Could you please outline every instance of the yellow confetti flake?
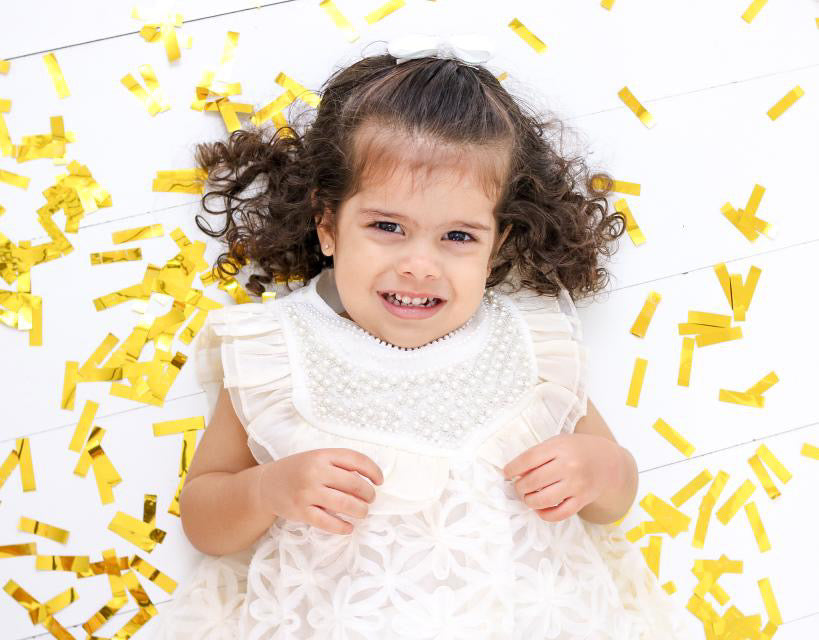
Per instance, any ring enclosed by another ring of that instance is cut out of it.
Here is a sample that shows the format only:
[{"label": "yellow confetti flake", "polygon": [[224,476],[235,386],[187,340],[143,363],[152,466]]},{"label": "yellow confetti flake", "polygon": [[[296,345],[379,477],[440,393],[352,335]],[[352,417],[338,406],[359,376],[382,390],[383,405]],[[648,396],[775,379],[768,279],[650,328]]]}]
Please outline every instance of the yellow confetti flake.
[{"label": "yellow confetti flake", "polygon": [[771,371],[765,376],[749,388],[746,392],[753,394],[761,394],[765,392],[780,380],[779,379],[775,372]]},{"label": "yellow confetti flake", "polygon": [[67,544],[69,536],[69,531],[52,525],[46,524],[40,521],[21,516],[18,528],[19,531],[38,535],[62,544]]},{"label": "yellow confetti flake", "polygon": [[644,521],[626,532],[626,537],[632,544],[647,534],[662,533],[666,532],[666,528],[656,521]]},{"label": "yellow confetti flake", "polygon": [[688,530],[691,518],[655,495],[651,493],[647,493],[639,503],[642,508],[674,539],[681,532]]},{"label": "yellow confetti flake", "polygon": [[625,85],[618,93],[618,96],[624,103],[638,118],[647,128],[652,128],[654,125],[654,119],[651,113],[646,110],[643,106]]},{"label": "yellow confetti flake", "polygon": [[780,481],[784,484],[788,482],[792,477],[792,475],[767,447],[763,442],[757,449],[756,453],[765,465],[771,469]]},{"label": "yellow confetti flake", "polygon": [[117,244],[138,240],[160,237],[164,235],[163,226],[161,223],[147,226],[134,228],[123,230],[112,232],[112,243]]},{"label": "yellow confetti flake", "polygon": [[772,107],[766,112],[771,119],[771,120],[775,120],[779,117],[799,99],[804,95],[804,90],[798,85],[792,89]]},{"label": "yellow confetti flake", "polygon": [[[801,451],[801,455],[814,459],[819,460],[819,447],[812,445],[808,443],[803,443]],[[2,471],[0,471],[0,486],[2,486]]]},{"label": "yellow confetti flake", "polygon": [[6,74],[9,72],[10,68],[10,61],[6,60],[0,60],[0,73]]},{"label": "yellow confetti flake", "polygon": [[671,595],[676,592],[676,587],[673,581],[668,581],[662,585],[662,588],[670,595]]},{"label": "yellow confetti flake", "polygon": [[759,588],[766,610],[770,622],[776,625],[782,625],[783,623],[781,614],[773,592],[769,577],[758,580]]},{"label": "yellow confetti flake", "polygon": [[335,25],[337,27],[344,32],[346,39],[350,42],[356,41],[360,36],[346,17],[341,13],[332,0],[322,0],[319,5],[329,16]]},{"label": "yellow confetti flake", "polygon": [[778,498],[781,494],[777,487],[774,484],[757,453],[747,459],[750,465],[771,500]]},{"label": "yellow confetti flake", "polygon": [[370,25],[381,20],[392,13],[405,5],[404,0],[389,0],[380,7],[366,15],[365,19]]},{"label": "yellow confetti flake", "polygon": [[760,552],[765,552],[770,550],[771,546],[754,501],[747,502],[744,508]]},{"label": "yellow confetti flake", "polygon": [[153,116],[162,111],[166,111],[170,108],[170,104],[161,90],[155,74],[150,64],[144,64],[139,67],[139,71],[147,88],[143,88],[133,77],[130,73],[122,77],[121,81],[124,86],[139,99],[151,115]]},{"label": "yellow confetti flake", "polygon": [[658,419],[652,427],[673,446],[687,457],[691,456],[696,448],[692,445],[682,436],[662,419]]},{"label": "yellow confetti flake", "polygon": [[288,76],[284,73],[279,73],[276,78],[275,82],[291,93],[297,98],[301,100],[310,106],[315,107],[319,106],[320,100],[319,96]]},{"label": "yellow confetti flake", "polygon": [[743,483],[725,503],[720,508],[716,514],[717,519],[724,525],[727,525],[728,523],[753,493],[756,487],[751,481],[746,479]]},{"label": "yellow confetti flake", "polygon": [[48,72],[51,77],[59,98],[64,98],[70,95],[69,90],[54,53],[47,53],[43,57]]},{"label": "yellow confetti flake", "polygon": [[27,189],[30,181],[30,178],[0,169],[0,181],[22,189]]},{"label": "yellow confetti flake", "polygon": [[767,2],[767,0],[753,0],[742,15],[742,19],[749,23],[753,20],[761,9]]},{"label": "yellow confetti flake", "polygon": [[612,180],[606,180],[601,176],[595,176],[592,180],[592,188],[598,190],[607,190],[628,195],[640,196],[641,186],[639,183],[633,183],[624,181]]},{"label": "yellow confetti flake", "polygon": [[647,366],[647,360],[640,357],[636,358],[631,380],[626,403],[628,406],[637,407],[645,373]]},{"label": "yellow confetti flake", "polygon": [[157,171],[157,175],[153,182],[152,190],[155,192],[167,192],[200,194],[204,193],[204,182],[207,177],[207,173],[204,169],[194,168],[196,169],[164,170]]},{"label": "yellow confetti flake", "polygon": [[721,209],[723,214],[749,241],[755,242],[761,232],[762,233],[772,238],[773,234],[772,225],[756,216],[756,212],[762,196],[765,190],[761,185],[756,184],[753,189],[750,197],[745,209],[735,210],[730,203],[725,203]]},{"label": "yellow confetti flake", "polygon": [[156,423],[153,424],[153,436],[161,436],[177,434],[192,430],[203,430],[206,428],[204,416],[199,416],[191,418],[174,420]]},{"label": "yellow confetti flake", "polygon": [[693,311],[689,311],[688,316],[688,323],[701,324],[716,327],[726,328],[730,326],[731,321],[731,317],[727,315]]},{"label": "yellow confetti flake", "polygon": [[714,328],[714,330],[708,333],[701,333],[696,336],[696,345],[699,347],[708,346],[714,344],[730,341],[742,338],[742,328],[738,326],[727,328]]},{"label": "yellow confetti flake", "polygon": [[76,387],[78,380],[78,373],[79,363],[75,361],[67,361],[65,370],[63,387],[62,391],[61,408],[74,411],[74,402],[76,391]]},{"label": "yellow confetti flake", "polygon": [[511,29],[538,54],[541,54],[547,51],[547,45],[541,40],[518,19],[514,18],[507,24]]},{"label": "yellow confetti flake", "polygon": [[135,554],[130,561],[130,568],[135,569],[157,586],[165,591],[171,596],[175,590],[178,584],[174,580],[154,567],[139,556]]},{"label": "yellow confetti flake", "polygon": [[125,250],[90,253],[90,259],[91,265],[97,265],[108,264],[118,262],[137,261],[142,259],[141,248],[134,248]]},{"label": "yellow confetti flake", "polygon": [[734,391],[720,388],[718,397],[719,401],[732,403],[755,408],[764,408],[765,399],[764,396],[740,391]]},{"label": "yellow confetti flake", "polygon": [[79,421],[74,431],[68,449],[78,453],[82,451],[82,446],[86,439],[99,406],[99,404],[91,400],[87,400],[84,407]]},{"label": "yellow confetti flake", "polygon": [[624,198],[622,198],[615,202],[615,209],[619,212],[623,214],[626,220],[626,230],[634,245],[638,246],[645,243],[645,238],[643,233],[632,214],[627,202]]},{"label": "yellow confetti flake", "polygon": [[661,298],[659,293],[651,291],[648,296],[630,331],[634,335],[638,337],[645,337],[646,331]]},{"label": "yellow confetti flake", "polygon": [[671,501],[674,506],[679,507],[683,504],[712,480],[712,474],[706,469],[701,472],[693,479],[672,496]]},{"label": "yellow confetti flake", "polygon": [[729,302],[732,306],[735,320],[744,322],[746,313],[750,305],[761,271],[757,266],[751,266],[747,277],[743,285],[741,274],[730,274],[729,279],[730,292],[729,293]]},{"label": "yellow confetti flake", "polygon": [[612,7],[615,1],[616,0],[601,0],[601,6],[607,10],[611,10]]},{"label": "yellow confetti flake", "polygon": [[712,482],[706,494],[702,499],[699,510],[698,518],[695,527],[695,531],[692,540],[692,546],[696,548],[703,549],[711,513],[729,477],[728,473],[720,470]]},{"label": "yellow confetti flake", "polygon": [[22,487],[23,492],[36,490],[36,484],[31,454],[30,441],[28,437],[16,438],[15,453],[20,468]]},{"label": "yellow confetti flake", "polygon": [[683,386],[689,386],[690,382],[690,377],[695,343],[695,339],[690,337],[683,338],[680,360],[680,364],[678,376],[678,385]]},{"label": "yellow confetti flake", "polygon": [[649,543],[646,547],[642,547],[641,549],[647,565],[652,572],[657,577],[659,577],[659,566],[662,542],[661,536],[650,536]]},{"label": "yellow confetti flake", "polygon": [[296,99],[296,95],[288,89],[283,93],[271,102],[258,111],[253,113],[250,119],[253,124],[259,125],[276,116],[281,114],[282,111]]},{"label": "yellow confetti flake", "polygon": [[116,533],[136,546],[146,551],[151,552],[157,543],[163,543],[166,532],[157,528],[151,524],[137,519],[121,511],[117,511],[114,517],[108,525],[108,529]]}]

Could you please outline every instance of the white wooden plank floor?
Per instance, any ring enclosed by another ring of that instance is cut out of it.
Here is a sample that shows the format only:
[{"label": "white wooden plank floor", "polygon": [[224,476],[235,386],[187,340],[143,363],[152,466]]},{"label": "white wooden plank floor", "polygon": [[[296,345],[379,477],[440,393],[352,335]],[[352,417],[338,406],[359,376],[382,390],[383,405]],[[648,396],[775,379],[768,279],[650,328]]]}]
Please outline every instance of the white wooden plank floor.
[{"label": "white wooden plank floor", "polygon": [[[36,541],[39,554],[99,556],[112,547],[121,556],[137,553],[180,583],[200,558],[185,538],[178,518],[166,512],[176,488],[181,437],[153,437],[152,423],[207,414],[190,359],[169,391],[164,407],[151,407],[109,395],[106,383],[80,384],[73,411],[59,409],[65,361],[85,361],[108,333],[127,338],[138,317],[129,303],[97,313],[91,300],[141,281],[147,264],[163,265],[179,252],[168,233],[180,227],[190,240],[208,242],[205,258],[211,263],[222,249],[196,228],[197,196],[150,191],[157,170],[193,167],[193,144],[227,135],[218,115],[189,109],[202,73],[218,64],[228,30],[241,34],[230,78],[241,83],[243,93],[232,100],[263,106],[283,91],[273,80],[280,71],[316,90],[333,69],[360,57],[366,45],[408,31],[451,33],[483,31],[496,35],[499,51],[489,68],[510,73],[507,89],[553,111],[573,129],[568,143],[617,179],[641,183],[641,196],[625,196],[648,241],[637,248],[626,235],[610,264],[613,278],[608,292],[579,303],[586,343],[591,347],[590,395],[621,443],[634,453],[640,469],[639,501],[649,491],[665,500],[704,469],[730,474],[718,506],[747,478],[758,485],[753,495],[773,548],[760,554],[744,512],[724,526],[712,517],[704,550],[690,546],[701,493],[681,507],[693,520],[688,531],[673,539],[663,535],[660,581],[674,580],[683,606],[696,584],[693,560],[725,555],[744,562],[744,573],[719,580],[741,612],[768,618],[756,582],[769,576],[784,620],[776,639],[805,640],[819,636],[819,603],[811,582],[819,568],[817,495],[819,462],[800,454],[803,442],[819,446],[819,412],[813,402],[819,344],[814,328],[818,309],[813,273],[819,250],[819,213],[811,189],[818,173],[819,5],[812,0],[771,0],[749,25],[740,18],[750,2],[618,0],[609,12],[598,2],[415,0],[372,26],[363,19],[380,1],[336,0],[362,37],[350,44],[314,0],[257,4],[248,0],[180,2],[168,7],[186,19],[179,33],[194,39],[176,64],[168,64],[161,44],[148,44],[137,34],[142,23],[131,18],[132,3],[51,1],[6,6],[0,31],[0,59],[11,59],[11,72],[0,76],[0,98],[13,101],[4,118],[15,145],[25,136],[49,132],[49,117],[60,114],[77,141],[68,145],[67,159],[80,161],[112,196],[113,206],[85,215],[78,234],[66,234],[75,251],[32,270],[32,292],[43,297],[43,347],[28,347],[28,335],[0,324],[1,384],[0,463],[20,437],[29,435],[38,490],[23,493],[16,469],[0,490],[0,546]],[[744,277],[753,264],[763,271],[739,340],[695,350],[690,387],[676,385],[681,339],[676,330],[690,310],[730,313],[712,266],[720,262]],[[85,637],[80,625],[111,598],[107,580],[77,580],[65,573],[38,571],[29,557],[0,558],[0,581],[14,580],[42,602],[74,585],[80,598],[55,617],[77,637]],[[34,213],[44,203],[42,193],[65,169],[46,159],[22,163],[0,156],[0,168],[32,178],[26,191],[0,182],[0,232],[14,242],[48,240]],[[66,448],[87,399],[101,404],[95,422],[107,430],[102,444],[124,481],[114,488],[115,503],[102,506],[93,479],[72,474],[76,458]],[[167,532],[165,541],[148,554],[106,529],[117,510],[140,517],[145,493],[158,494],[157,526]],[[89,266],[88,253],[113,249],[111,231],[156,223],[164,224],[165,237],[143,241],[141,262]],[[766,187],[757,215],[775,224],[776,236],[750,243],[719,214],[725,201],[743,208],[755,183]],[[120,82],[121,77],[150,62],[173,108],[152,118]],[[768,498],[746,461],[763,442],[794,475],[775,501]],[[7,595],[0,598],[0,635],[11,640],[49,636]],[[764,410],[718,402],[719,388],[744,390],[771,370],[781,379],[767,393]],[[70,530],[67,545],[17,531],[21,515]],[[644,340],[628,330],[651,290],[663,296]],[[626,84],[655,117],[655,127],[647,130],[616,96]],[[696,446],[688,459],[651,429],[661,417]],[[649,360],[638,408],[624,404],[636,357]],[[72,95],[59,100],[41,57],[54,50]],[[538,56],[506,25],[516,17],[548,44],[547,52]],[[797,84],[806,94],[774,122],[765,112]],[[132,600],[97,633],[112,636],[137,609]],[[161,612],[170,596],[143,579],[147,594]],[[649,517],[636,502],[622,525],[628,529]],[[229,295],[210,286],[205,295],[229,305]],[[175,340],[172,350],[190,354],[191,348]],[[136,637],[151,638],[151,622]],[[154,295],[157,311],[169,307]]]}]

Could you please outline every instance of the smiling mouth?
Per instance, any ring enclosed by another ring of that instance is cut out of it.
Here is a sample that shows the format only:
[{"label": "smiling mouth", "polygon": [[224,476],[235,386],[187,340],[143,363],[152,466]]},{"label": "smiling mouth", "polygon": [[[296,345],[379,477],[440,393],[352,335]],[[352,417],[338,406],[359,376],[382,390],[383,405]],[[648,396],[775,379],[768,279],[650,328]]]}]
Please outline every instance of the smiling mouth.
[{"label": "smiling mouth", "polygon": [[439,305],[444,301],[439,298],[427,298],[426,301],[420,304],[405,303],[397,298],[394,294],[387,292],[379,294],[392,305],[399,307],[426,308],[431,308]]}]

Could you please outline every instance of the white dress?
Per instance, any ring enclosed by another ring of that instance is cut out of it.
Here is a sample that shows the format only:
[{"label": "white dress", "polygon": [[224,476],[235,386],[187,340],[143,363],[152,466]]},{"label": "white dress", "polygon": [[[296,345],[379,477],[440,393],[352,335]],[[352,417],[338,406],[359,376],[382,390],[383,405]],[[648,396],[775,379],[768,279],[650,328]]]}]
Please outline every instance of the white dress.
[{"label": "white dress", "polygon": [[502,475],[502,466],[526,449],[561,432],[570,432],[586,411],[586,352],[574,304],[565,289],[555,298],[528,291],[512,295],[498,291],[486,294],[471,321],[450,337],[409,352],[380,341],[343,316],[332,268],[328,268],[299,289],[271,300],[212,310],[197,343],[197,372],[213,408],[223,384],[248,435],[248,446],[259,464],[316,448],[340,447],[358,450],[373,459],[385,476],[365,519],[337,515],[355,525],[352,535],[331,534],[315,527],[279,518],[248,550],[227,556],[204,556],[191,578],[178,589],[172,604],[160,614],[158,637],[178,640],[345,639],[417,639],[687,640],[703,636],[689,625],[693,619],[660,588],[639,552],[617,526],[591,524],[574,515],[560,522],[546,522],[523,503]]}]

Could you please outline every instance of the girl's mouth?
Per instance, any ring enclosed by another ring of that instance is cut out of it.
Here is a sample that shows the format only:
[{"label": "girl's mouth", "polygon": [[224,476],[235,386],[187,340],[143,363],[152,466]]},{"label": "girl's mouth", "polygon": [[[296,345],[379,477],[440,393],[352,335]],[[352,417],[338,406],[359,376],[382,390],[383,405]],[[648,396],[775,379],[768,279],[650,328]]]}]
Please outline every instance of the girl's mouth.
[{"label": "girl's mouth", "polygon": [[445,304],[444,300],[436,298],[428,299],[416,305],[403,303],[390,293],[380,293],[379,295],[388,311],[398,317],[408,319],[421,319],[430,317],[436,313]]}]

